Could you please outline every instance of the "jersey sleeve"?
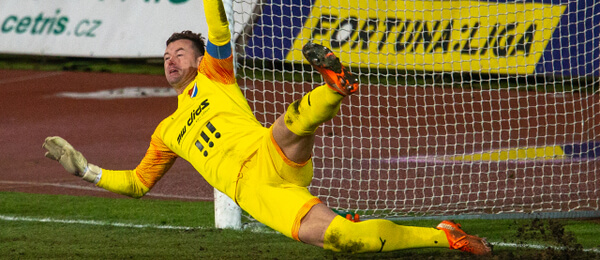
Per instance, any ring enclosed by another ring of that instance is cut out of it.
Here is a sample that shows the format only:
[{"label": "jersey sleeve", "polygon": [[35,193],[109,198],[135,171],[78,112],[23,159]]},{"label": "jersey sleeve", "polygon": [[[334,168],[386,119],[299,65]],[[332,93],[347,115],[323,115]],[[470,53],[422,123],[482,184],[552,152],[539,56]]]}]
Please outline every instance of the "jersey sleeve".
[{"label": "jersey sleeve", "polygon": [[200,73],[206,75],[210,80],[225,84],[231,84],[235,83],[235,79],[231,43],[230,44],[231,36],[229,26],[223,4],[221,0],[206,0],[203,2],[208,28],[208,40],[206,48],[206,52],[202,60],[198,69]]},{"label": "jersey sleeve", "polygon": [[154,185],[171,167],[178,156],[166,146],[158,135],[162,123],[155,131],[151,139],[150,145],[144,157],[138,166],[133,170],[109,170],[103,169],[101,178],[97,186],[116,193],[132,197],[139,198],[149,191]]},{"label": "jersey sleeve", "polygon": [[[231,55],[231,50],[230,46],[231,34],[229,29],[229,25],[224,7],[222,1],[223,0],[204,0],[203,2],[206,20],[207,20],[208,32],[208,41],[213,46],[207,46],[207,50],[210,54],[219,59],[226,58]],[[230,48],[223,48],[219,51],[219,47],[223,47],[226,46]],[[217,52],[222,51],[224,52]]]}]

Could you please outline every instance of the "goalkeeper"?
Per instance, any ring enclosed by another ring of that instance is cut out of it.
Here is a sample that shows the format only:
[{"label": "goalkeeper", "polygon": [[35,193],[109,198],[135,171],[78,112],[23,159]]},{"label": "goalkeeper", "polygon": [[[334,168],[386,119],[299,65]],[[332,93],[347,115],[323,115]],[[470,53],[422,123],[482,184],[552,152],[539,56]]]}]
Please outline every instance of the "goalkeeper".
[{"label": "goalkeeper", "polygon": [[259,221],[293,239],[335,251],[343,251],[352,253],[390,251],[410,248],[447,247],[477,254],[489,254],[491,249],[485,240],[465,233],[458,224],[445,220],[435,228],[415,227],[397,225],[390,221],[379,219],[353,222],[336,214],[316,197],[310,194],[307,188],[312,179],[313,171],[311,157],[314,141],[314,133],[319,125],[335,116],[343,99],[358,90],[357,79],[346,70],[330,50],[322,46],[310,43],[304,46],[303,53],[311,65],[320,72],[326,83],[314,89],[295,102],[268,128],[262,127],[253,114],[235,79],[229,29],[222,2],[218,0],[205,0],[204,5],[209,31],[206,45],[200,35],[187,31],[175,33],[168,39],[164,56],[165,78],[178,94],[178,109],[159,123],[151,137],[149,148],[138,166],[132,170],[107,170],[87,162],[83,155],[60,137],[47,137],[43,145],[47,157],[58,161],[67,171],[109,191],[137,198],[147,193],[179,157],[189,162],[213,186],[230,197],[243,209]]}]

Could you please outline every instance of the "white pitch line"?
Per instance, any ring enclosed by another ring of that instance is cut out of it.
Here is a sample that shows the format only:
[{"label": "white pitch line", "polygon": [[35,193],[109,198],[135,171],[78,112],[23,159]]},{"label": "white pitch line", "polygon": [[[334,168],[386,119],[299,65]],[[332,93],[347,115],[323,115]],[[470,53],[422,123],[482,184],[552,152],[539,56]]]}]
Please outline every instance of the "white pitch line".
[{"label": "white pitch line", "polygon": [[[491,242],[492,245],[502,247],[524,248],[537,249],[542,249],[551,248],[557,250],[562,250],[566,249],[565,247],[553,246],[542,245],[536,244],[519,244],[515,243],[495,242],[497,243]],[[590,249],[581,249],[586,252],[600,253],[600,249],[596,248],[592,248]]]},{"label": "white pitch line", "polygon": [[[54,187],[74,189],[95,191],[102,192],[109,192],[106,190],[101,188],[69,184],[59,183],[30,182],[14,181],[1,181],[0,179],[0,184],[22,185],[31,186],[50,186]],[[212,197],[188,196],[180,195],[166,194],[149,192],[144,196],[151,197],[171,199],[178,199],[199,200],[210,201],[215,199]]]},{"label": "white pitch line", "polygon": [[0,220],[9,221],[31,222],[48,223],[75,224],[93,225],[100,226],[113,226],[117,227],[138,228],[168,229],[179,230],[207,229],[207,227],[202,227],[200,226],[196,227],[182,226],[160,225],[138,224],[112,222],[93,220],[70,220],[64,219],[44,218],[22,217],[14,216],[0,215]]},{"label": "white pitch line", "polygon": [[47,72],[49,73],[44,73],[33,75],[24,76],[20,77],[4,79],[5,80],[0,80],[0,84],[14,83],[19,82],[27,81],[37,79],[43,78],[50,77],[62,74],[64,72]]},{"label": "white pitch line", "polygon": [[[0,215],[0,221],[28,222],[47,223],[76,224],[102,226],[109,226],[131,228],[137,228],[141,229],[145,228],[175,230],[197,230],[216,229],[216,227],[197,226],[193,227],[189,226],[157,225],[124,223],[94,220],[77,220],[61,219],[38,217],[11,216],[9,215]],[[258,223],[245,223],[242,228],[242,230],[248,230],[253,233],[274,234],[279,232],[266,228],[263,224]]]},{"label": "white pitch line", "polygon": [[[139,224],[124,223],[92,220],[72,220],[64,219],[44,218],[24,217],[14,216],[0,215],[0,220],[9,221],[31,222],[46,223],[77,224],[101,226],[108,226],[132,228],[141,228],[139,229],[148,228],[156,229],[179,230],[199,230],[210,229],[209,227],[197,226],[198,227],[183,226],[161,225]],[[538,249],[540,250],[548,248],[552,248],[558,250],[566,249],[564,247],[548,246],[536,244],[523,244],[500,242],[491,242],[492,245],[502,247],[523,248]],[[251,224],[244,229],[248,229],[254,233],[277,233],[272,231],[266,231],[265,229],[254,227],[253,229]],[[589,249],[583,249],[584,252],[600,253],[600,249],[594,248]]]}]

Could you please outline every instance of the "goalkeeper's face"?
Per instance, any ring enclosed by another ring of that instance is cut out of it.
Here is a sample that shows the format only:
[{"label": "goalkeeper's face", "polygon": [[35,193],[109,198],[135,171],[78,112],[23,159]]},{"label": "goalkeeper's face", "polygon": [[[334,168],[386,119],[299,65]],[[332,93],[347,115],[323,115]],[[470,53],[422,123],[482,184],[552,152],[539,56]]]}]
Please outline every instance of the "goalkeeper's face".
[{"label": "goalkeeper's face", "polygon": [[198,67],[202,58],[193,47],[192,41],[186,39],[182,39],[170,43],[167,47],[164,54],[164,69],[166,78],[169,84],[178,91],[182,91],[189,83],[193,81],[197,73]]}]

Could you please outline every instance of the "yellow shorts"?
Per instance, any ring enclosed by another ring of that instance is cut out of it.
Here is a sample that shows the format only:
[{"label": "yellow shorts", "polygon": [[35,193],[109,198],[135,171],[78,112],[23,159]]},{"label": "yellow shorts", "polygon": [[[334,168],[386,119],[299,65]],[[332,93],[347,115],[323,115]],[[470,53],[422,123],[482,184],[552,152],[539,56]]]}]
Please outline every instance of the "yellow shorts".
[{"label": "yellow shorts", "polygon": [[312,159],[303,164],[298,164],[287,159],[273,139],[272,128],[265,132],[258,150],[246,162],[239,173],[236,190],[236,201],[240,207],[257,220],[291,238],[298,240],[298,232],[301,220],[313,206],[322,202],[310,193],[307,188],[313,176]]}]

